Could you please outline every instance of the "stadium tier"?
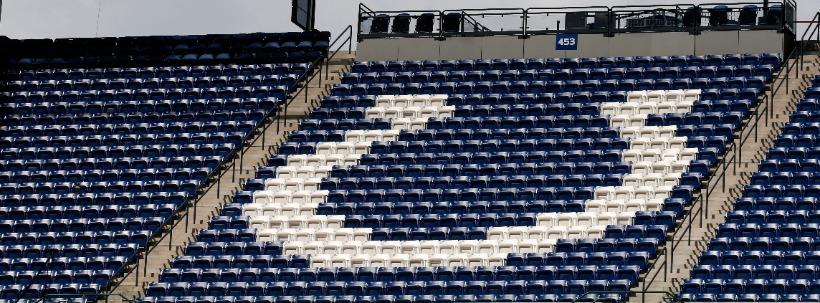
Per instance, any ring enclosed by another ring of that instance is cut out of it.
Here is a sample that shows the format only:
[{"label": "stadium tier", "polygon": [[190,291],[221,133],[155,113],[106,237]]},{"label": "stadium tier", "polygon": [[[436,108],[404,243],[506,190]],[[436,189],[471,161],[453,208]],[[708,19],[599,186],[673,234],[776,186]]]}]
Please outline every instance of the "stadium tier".
[{"label": "stadium tier", "polygon": [[143,303],[220,302],[424,302],[574,301],[617,302],[624,300],[657,255],[672,228],[751,111],[781,60],[777,54],[563,59],[358,62],[322,102],[257,173],[197,238],[147,289]]},{"label": "stadium tier", "polygon": [[[45,298],[50,295],[90,295],[82,299],[95,300],[93,295],[108,290],[136,260],[138,254],[154,243],[155,239],[219,172],[223,163],[234,156],[258,126],[271,116],[293,90],[301,77],[312,70],[311,62],[326,53],[329,33],[265,34],[41,40],[4,40],[3,44],[17,46],[6,50],[13,53],[8,61],[11,67],[5,75],[0,112],[3,116],[0,133],[0,299],[11,301]],[[226,61],[247,63],[226,65]]]},{"label": "stadium tier", "polygon": [[820,133],[817,99],[820,95],[820,78],[815,78],[791,118],[759,167],[759,172],[751,176],[751,181],[726,217],[726,222],[720,225],[715,236],[691,273],[691,278],[683,283],[679,298],[684,301],[765,301],[769,302],[800,301],[820,301],[820,278],[817,267],[820,262],[818,241],[820,226],[820,203],[816,200],[820,193],[820,179],[816,179],[817,165],[820,155],[815,137]]}]

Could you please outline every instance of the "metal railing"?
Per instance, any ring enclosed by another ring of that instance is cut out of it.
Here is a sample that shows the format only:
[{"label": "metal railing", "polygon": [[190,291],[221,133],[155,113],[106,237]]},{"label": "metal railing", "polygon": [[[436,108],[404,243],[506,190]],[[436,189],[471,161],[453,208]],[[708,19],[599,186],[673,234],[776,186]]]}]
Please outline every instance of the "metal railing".
[{"label": "metal railing", "polygon": [[[371,38],[402,37],[434,37],[440,39],[457,36],[514,35],[525,39],[531,35],[559,33],[598,33],[610,36],[618,33],[637,32],[677,31],[698,34],[702,31],[719,30],[775,30],[794,33],[796,29],[795,15],[797,4],[794,0],[772,1],[771,6],[764,6],[764,2],[714,3],[661,5],[562,7],[500,8],[482,8],[438,11],[434,10],[408,10],[376,11],[363,4],[359,5],[357,33],[359,41]],[[427,27],[438,24],[438,28],[428,28],[423,31],[410,30],[409,22],[418,22],[422,15],[427,15]],[[391,30],[388,26],[391,20],[405,22],[400,31]],[[444,25],[450,22],[458,22],[460,30]],[[446,19],[455,15],[461,15],[460,19]],[[379,26],[374,28],[373,23],[376,19]],[[472,28],[464,27],[471,24]]]}]

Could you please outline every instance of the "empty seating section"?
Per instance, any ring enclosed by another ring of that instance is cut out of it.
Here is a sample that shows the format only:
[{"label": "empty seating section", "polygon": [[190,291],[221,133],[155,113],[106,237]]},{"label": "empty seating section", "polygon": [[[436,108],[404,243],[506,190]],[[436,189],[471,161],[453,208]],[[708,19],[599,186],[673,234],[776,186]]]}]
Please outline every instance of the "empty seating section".
[{"label": "empty seating section", "polygon": [[[329,45],[330,32],[312,32],[225,34],[196,35],[186,36],[148,36],[89,38],[32,39],[19,40],[0,38],[0,43],[5,51],[4,63],[22,68],[47,67],[45,68],[84,66],[130,67],[160,66],[167,64],[177,65],[181,64],[200,65],[264,63],[297,63],[312,62],[326,53]],[[63,80],[58,76],[48,80]],[[112,80],[118,77],[105,77]]]},{"label": "empty seating section", "polygon": [[[0,109],[3,121],[0,131],[0,288],[0,300],[40,299],[45,295],[92,295],[105,291],[172,218],[201,192],[225,160],[230,159],[263,121],[273,113],[295,87],[298,79],[311,70],[308,57],[290,63],[248,64],[235,65],[201,61],[203,65],[187,66],[163,59],[182,43],[206,43],[197,37],[154,39],[145,36],[134,41],[151,40],[155,49],[146,51],[153,59],[140,60],[127,56],[128,51],[117,52],[118,56],[72,61],[70,56],[83,54],[81,49],[53,49],[65,41],[47,43],[25,40],[4,41],[13,44],[50,47],[29,52],[18,50],[20,55],[43,56],[34,63],[21,59],[20,64],[6,71]],[[254,54],[250,47],[237,47],[246,43],[266,45],[287,37],[281,44],[293,44],[289,51],[302,53],[322,50],[319,38],[304,37],[307,44],[300,43],[300,35],[282,34],[260,35],[219,36],[224,45],[209,50],[241,55],[245,52]],[[108,44],[107,40],[80,39],[88,45]],[[92,67],[119,64],[125,67]],[[47,69],[38,64],[58,65]]]},{"label": "empty seating section", "polygon": [[779,302],[820,300],[820,277],[815,267],[819,264],[820,246],[817,242],[820,236],[820,204],[817,200],[820,195],[820,181],[817,177],[820,144],[815,141],[815,136],[820,135],[820,120],[813,118],[818,112],[817,101],[820,78],[815,78],[801,101],[759,167],[759,171],[752,176],[741,197],[736,200],[734,209],[728,213],[724,224],[720,225],[715,236],[693,270],[690,278],[682,285],[680,299],[687,301],[760,301]]},{"label": "empty seating section", "polygon": [[209,225],[147,290],[143,302],[422,302],[573,301],[620,302],[649,266],[671,229],[754,105],[780,59],[777,54],[692,57],[665,57],[452,61],[358,62],[333,90],[269,160]]}]

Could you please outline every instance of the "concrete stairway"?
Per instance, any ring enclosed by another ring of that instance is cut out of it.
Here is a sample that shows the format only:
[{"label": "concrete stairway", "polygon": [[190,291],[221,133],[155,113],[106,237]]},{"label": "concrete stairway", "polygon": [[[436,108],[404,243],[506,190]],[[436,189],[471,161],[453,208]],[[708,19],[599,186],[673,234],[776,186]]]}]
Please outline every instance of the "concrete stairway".
[{"label": "concrete stairway", "polygon": [[[631,290],[630,302],[659,302],[670,301],[677,292],[681,283],[690,276],[690,271],[697,263],[700,256],[707,248],[709,241],[714,237],[717,227],[724,222],[726,213],[732,210],[735,200],[742,194],[742,190],[750,181],[751,175],[758,171],[758,166],[779,134],[814,77],[820,73],[820,55],[805,55],[803,59],[802,69],[795,68],[788,75],[784,70],[775,75],[772,83],[766,89],[766,94],[773,102],[767,102],[762,96],[757,108],[761,114],[758,119],[754,113],[745,121],[740,133],[735,135],[734,144],[737,148],[729,146],[723,162],[714,169],[692,206],[687,209],[683,219],[678,222],[678,227],[671,236],[674,240],[668,241],[640,283]],[[795,63],[800,58],[788,60]]]},{"label": "concrete stairway", "polygon": [[227,170],[216,183],[206,190],[197,204],[189,209],[187,217],[179,219],[179,223],[165,230],[162,239],[147,253],[141,253],[136,267],[130,269],[111,292],[107,301],[117,303],[126,301],[140,296],[147,285],[158,280],[159,274],[173,258],[183,253],[185,248],[189,242],[195,241],[194,236],[199,230],[206,229],[211,217],[217,215],[223,204],[229,202],[234,192],[240,190],[245,180],[254,177],[257,168],[264,166],[270,155],[276,151],[279,144],[286,140],[289,133],[297,129],[300,121],[308,117],[333,85],[339,84],[342,73],[348,72],[355,57],[355,53],[339,52],[329,63],[327,69],[317,69],[312,73],[319,73],[308,83],[307,88],[292,97],[286,111],[284,107],[280,108],[276,118],[271,123],[256,130],[256,136],[250,145],[243,147],[244,152],[227,165]]}]

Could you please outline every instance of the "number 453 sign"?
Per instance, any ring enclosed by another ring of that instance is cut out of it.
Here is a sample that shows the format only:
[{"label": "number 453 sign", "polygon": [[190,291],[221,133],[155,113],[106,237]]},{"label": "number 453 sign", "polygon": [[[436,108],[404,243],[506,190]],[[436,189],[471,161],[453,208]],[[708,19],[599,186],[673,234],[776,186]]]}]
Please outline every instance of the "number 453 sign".
[{"label": "number 453 sign", "polygon": [[578,34],[564,33],[566,34],[556,34],[556,41],[555,50],[578,50]]}]

